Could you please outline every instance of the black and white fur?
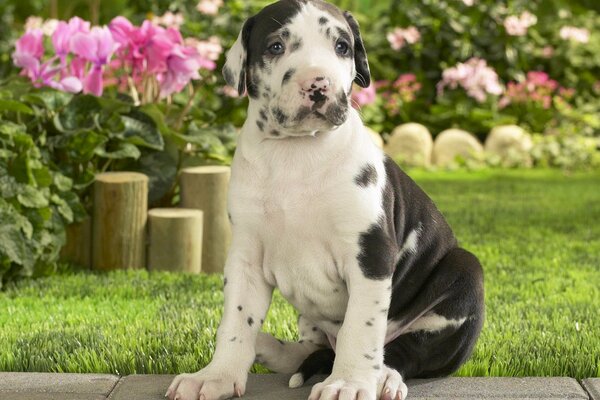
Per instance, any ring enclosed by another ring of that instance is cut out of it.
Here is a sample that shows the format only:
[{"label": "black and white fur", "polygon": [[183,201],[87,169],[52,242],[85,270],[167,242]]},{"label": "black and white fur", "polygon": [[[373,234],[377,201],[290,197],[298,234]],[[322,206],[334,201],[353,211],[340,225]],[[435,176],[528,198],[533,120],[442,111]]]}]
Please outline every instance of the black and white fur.
[{"label": "black and white fur", "polygon": [[[421,189],[373,144],[356,111],[348,106],[353,82],[365,87],[371,84],[366,52],[354,17],[321,0],[283,0],[269,6],[247,21],[227,57],[224,73],[227,82],[250,96],[248,117],[241,134],[232,167],[229,201],[233,238],[225,268],[225,310],[218,332],[214,359],[198,373],[177,375],[166,394],[170,400],[216,400],[244,394],[248,371],[255,360],[278,372],[295,373],[289,383],[293,388],[302,385],[309,374],[323,371],[331,375],[313,387],[309,400],[405,399],[407,392],[404,378],[444,376],[454,371],[470,356],[483,323],[483,272],[476,257],[460,247],[440,212]],[[299,343],[284,342],[260,332],[275,286],[299,312]]]}]

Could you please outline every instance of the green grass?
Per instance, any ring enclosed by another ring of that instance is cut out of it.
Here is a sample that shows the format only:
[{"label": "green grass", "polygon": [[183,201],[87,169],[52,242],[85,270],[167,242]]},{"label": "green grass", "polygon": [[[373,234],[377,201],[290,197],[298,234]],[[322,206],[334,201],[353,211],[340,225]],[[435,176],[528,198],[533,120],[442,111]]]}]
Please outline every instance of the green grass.
[{"label": "green grass", "polygon": [[[485,269],[487,320],[473,357],[457,374],[465,376],[569,376],[579,378],[600,376],[600,172],[575,174],[567,177],[556,171],[505,171],[497,172],[412,173],[414,177],[436,202],[449,221],[462,244],[480,257]],[[171,373],[196,370],[210,360],[214,344],[213,338],[221,313],[221,277],[199,277],[139,271],[105,274],[75,273],[19,283],[0,293],[0,371],[38,371],[132,373]],[[282,338],[296,338],[295,313],[277,294],[264,328]]]}]

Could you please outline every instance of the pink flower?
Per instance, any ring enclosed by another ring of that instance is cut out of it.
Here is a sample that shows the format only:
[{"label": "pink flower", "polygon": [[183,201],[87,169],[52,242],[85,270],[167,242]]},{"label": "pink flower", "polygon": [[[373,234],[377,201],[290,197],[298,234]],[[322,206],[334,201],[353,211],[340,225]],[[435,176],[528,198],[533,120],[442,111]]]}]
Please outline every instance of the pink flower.
[{"label": "pink flower", "polygon": [[387,38],[393,50],[400,50],[404,47],[405,43],[412,44],[417,43],[421,38],[420,34],[416,27],[412,26],[405,29],[399,28],[395,28],[392,32],[388,33]]},{"label": "pink flower", "polygon": [[93,27],[89,33],[80,32],[76,33],[72,40],[71,44],[73,53],[85,60],[92,62],[92,67],[85,79],[83,88],[85,93],[91,93],[97,96],[101,96],[103,89],[103,85],[102,78],[104,66],[109,63],[110,59],[119,46],[114,40],[108,27]]},{"label": "pink flower", "polygon": [[223,1],[221,0],[202,0],[197,4],[196,8],[198,11],[206,15],[217,15],[219,10],[219,8],[223,6]]},{"label": "pink flower", "polygon": [[67,24],[65,21],[59,21],[55,30],[52,36],[52,42],[55,49],[56,53],[61,59],[63,63],[67,55],[71,50],[71,42],[73,37],[78,33],[88,33],[90,30],[90,23],[81,19],[78,17],[72,17]]},{"label": "pink flower", "polygon": [[522,82],[509,82],[505,93],[499,104],[501,109],[511,104],[528,103],[536,104],[545,109],[551,108],[553,98],[558,90],[558,95],[568,100],[575,92],[571,89],[560,88],[557,81],[550,79],[547,73],[539,71],[529,71],[526,80]]},{"label": "pink flower", "polygon": [[130,37],[135,29],[133,25],[126,17],[118,16],[112,20],[109,24],[109,28],[115,41],[120,44],[123,48],[130,43]]},{"label": "pink flower", "polygon": [[451,89],[455,89],[460,86],[466,91],[469,96],[480,102],[484,102],[487,98],[487,94],[496,95],[502,94],[502,87],[498,79],[498,76],[492,68],[488,67],[485,60],[477,58],[471,58],[465,63],[460,63],[456,66],[443,71],[443,79],[437,84],[438,94],[442,95],[446,87],[450,87]]},{"label": "pink flower", "polygon": [[206,68],[206,60],[201,57],[194,48],[181,46],[177,46],[167,60],[168,69],[166,73],[158,76],[158,80],[161,85],[160,93],[161,97],[165,97],[169,96],[175,92],[179,92],[193,79],[201,78],[198,72],[200,68]]},{"label": "pink flower", "polygon": [[184,19],[183,14],[179,13],[173,13],[169,11],[161,16],[157,16],[153,17],[152,22],[158,25],[162,25],[168,28],[170,27],[178,29],[184,23]]},{"label": "pink flower", "polygon": [[548,59],[553,57],[555,52],[554,48],[551,46],[545,46],[542,50],[542,54],[541,54],[543,58],[547,58]]},{"label": "pink flower", "polygon": [[25,33],[21,38],[17,40],[15,47],[15,51],[12,56],[14,64],[19,67],[24,68],[27,70],[29,76],[31,77],[31,73],[35,74],[39,73],[40,61],[44,53],[43,40],[43,32],[39,29],[34,29]]},{"label": "pink flower", "polygon": [[358,108],[362,106],[374,103],[376,99],[376,88],[372,83],[369,87],[365,88],[357,88],[356,85],[351,95],[353,105]]},{"label": "pink flower", "polygon": [[211,36],[208,40],[198,40],[194,38],[186,38],[184,42],[187,46],[196,48],[196,49],[201,56],[209,60],[216,61],[218,60],[223,51],[223,47],[222,46],[219,38],[215,36]]},{"label": "pink flower", "polygon": [[588,43],[589,41],[590,34],[588,30],[584,28],[579,28],[568,26],[563,26],[560,30],[559,34],[562,39],[566,40],[570,40],[581,43]]},{"label": "pink flower", "polygon": [[510,16],[506,18],[504,22],[504,26],[508,35],[515,36],[522,36],[526,35],[528,28],[533,25],[537,24],[537,17],[529,12],[525,11],[519,16]]},{"label": "pink flower", "polygon": [[16,66],[23,68],[23,74],[29,77],[36,88],[44,85],[71,92],[77,92],[81,90],[81,83],[75,76],[64,77],[58,82],[53,79],[63,69],[59,66],[52,65],[57,58],[55,57],[46,62],[42,63],[41,61],[44,52],[43,43],[43,32],[39,29],[33,29],[23,35],[16,43],[16,48],[13,54],[13,60]]},{"label": "pink flower", "polygon": [[26,19],[25,25],[24,27],[26,32],[36,29],[41,29],[43,24],[43,18],[36,16],[31,16]]}]

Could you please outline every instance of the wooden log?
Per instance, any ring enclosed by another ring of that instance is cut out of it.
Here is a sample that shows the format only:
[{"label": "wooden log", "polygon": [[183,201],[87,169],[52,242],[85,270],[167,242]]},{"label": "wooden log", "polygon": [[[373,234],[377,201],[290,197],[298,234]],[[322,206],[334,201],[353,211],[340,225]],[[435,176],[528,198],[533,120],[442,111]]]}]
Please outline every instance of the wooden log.
[{"label": "wooden log", "polygon": [[198,274],[201,272],[202,250],[203,218],[203,211],[180,208],[157,208],[149,211],[148,216],[149,235],[148,270],[163,270]]},{"label": "wooden log", "polygon": [[231,229],[227,212],[227,194],[231,168],[223,166],[204,166],[183,169],[180,180],[181,194],[181,206],[185,208],[198,209],[204,212],[203,244],[202,249],[202,271],[208,273],[223,273],[227,253],[231,240]]},{"label": "wooden log", "polygon": [[60,253],[60,259],[67,262],[79,265],[88,269],[91,267],[91,229],[92,225],[90,216],[80,222],[68,225],[66,228],[66,242]]},{"label": "wooden log", "polygon": [[94,269],[102,270],[125,269],[136,269],[145,268],[147,207],[148,187],[148,177],[144,174],[129,172],[116,172],[97,175],[94,187],[94,200],[92,250],[92,265]]}]

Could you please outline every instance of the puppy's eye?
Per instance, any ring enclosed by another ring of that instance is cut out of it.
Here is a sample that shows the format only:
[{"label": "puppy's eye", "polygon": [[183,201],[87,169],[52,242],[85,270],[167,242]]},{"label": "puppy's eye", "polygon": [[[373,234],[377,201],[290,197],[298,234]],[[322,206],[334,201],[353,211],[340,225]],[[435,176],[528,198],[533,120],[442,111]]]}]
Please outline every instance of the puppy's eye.
[{"label": "puppy's eye", "polygon": [[350,48],[349,49],[349,44],[344,40],[339,39],[341,40],[338,40],[335,46],[335,50],[338,55],[340,55],[344,56],[348,55]]},{"label": "puppy's eye", "polygon": [[285,48],[283,44],[280,42],[275,42],[268,47],[268,52],[273,55],[280,55],[284,53],[285,52]]}]

